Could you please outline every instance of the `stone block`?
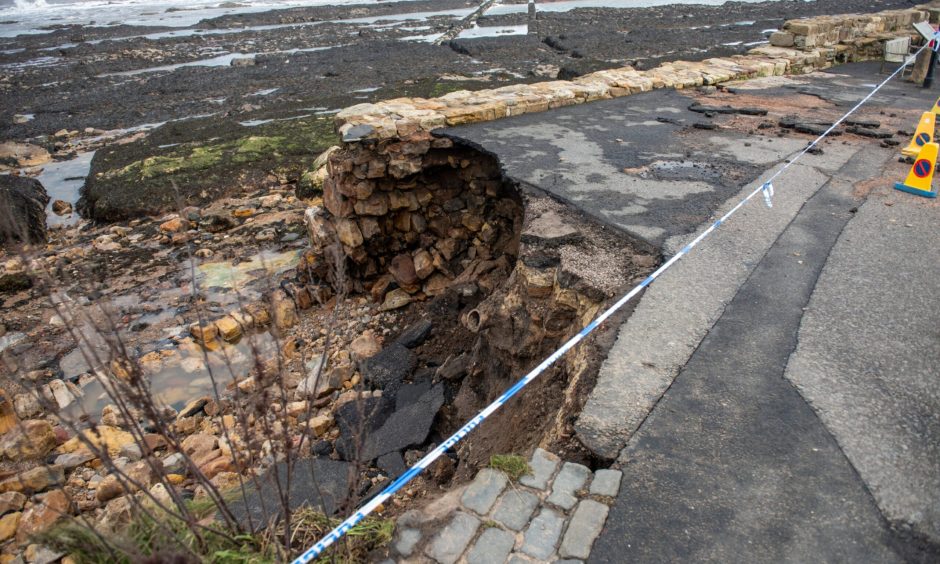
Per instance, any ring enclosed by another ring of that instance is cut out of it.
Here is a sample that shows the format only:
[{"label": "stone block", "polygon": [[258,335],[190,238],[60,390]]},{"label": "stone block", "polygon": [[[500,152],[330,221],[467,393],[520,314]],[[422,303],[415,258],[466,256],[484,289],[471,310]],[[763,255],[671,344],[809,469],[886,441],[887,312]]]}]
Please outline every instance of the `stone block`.
[{"label": "stone block", "polygon": [[20,461],[28,459],[36,459],[46,456],[56,445],[56,439],[53,427],[47,420],[36,419],[24,421],[0,437],[0,459],[5,458],[16,461]]},{"label": "stone block", "polygon": [[429,151],[431,145],[430,143],[430,139],[424,138],[416,138],[403,143],[402,142],[401,153],[405,155],[415,156],[419,156],[423,155]]},{"label": "stone block", "polygon": [[405,290],[399,288],[391,291],[386,294],[383,304],[379,307],[379,311],[389,311],[407,306],[414,300]]},{"label": "stone block", "polygon": [[515,531],[521,531],[529,521],[539,502],[538,497],[527,491],[520,489],[508,489],[496,504],[492,514],[494,520]]},{"label": "stone block", "polygon": [[400,179],[420,172],[422,164],[420,159],[393,159],[388,165],[388,171],[391,176],[395,178]]},{"label": "stone block", "polygon": [[395,230],[402,233],[410,233],[411,229],[411,213],[407,211],[401,211],[393,215],[392,219]]},{"label": "stone block", "polygon": [[331,178],[327,178],[323,186],[323,203],[325,208],[334,216],[343,218],[351,216],[355,212],[352,200],[342,195],[335,187]]},{"label": "stone block", "polygon": [[619,492],[620,485],[622,476],[622,472],[617,470],[601,469],[596,472],[589,491],[591,495],[611,497],[615,497]]},{"label": "stone block", "polygon": [[441,273],[437,273],[432,275],[424,286],[424,292],[429,296],[436,296],[442,294],[449,287],[451,280]]},{"label": "stone block", "polygon": [[353,204],[353,208],[356,214],[370,216],[385,216],[388,212],[389,206],[387,194],[381,193],[377,193],[364,200],[358,200]]},{"label": "stone block", "polygon": [[554,268],[540,269],[533,268],[523,265],[517,265],[517,272],[523,277],[528,296],[532,298],[544,298],[551,295],[554,287],[555,272]]},{"label": "stone block", "polygon": [[394,257],[391,262],[389,269],[390,273],[401,286],[412,286],[418,282],[418,278],[413,258],[409,255],[405,254],[401,254]]},{"label": "stone block", "polygon": [[583,500],[578,505],[571,519],[559,550],[559,556],[563,558],[571,558],[586,559],[589,555],[593,543],[602,530],[609,511],[607,506],[592,500]]},{"label": "stone block", "polygon": [[18,528],[22,515],[21,513],[15,512],[3,516],[0,520],[0,544],[14,537]]},{"label": "stone block", "polygon": [[232,316],[225,316],[215,321],[215,324],[219,334],[224,341],[231,342],[235,342],[242,336],[242,327]]},{"label": "stone block", "polygon": [[357,181],[355,177],[348,177],[344,182],[337,183],[337,189],[345,196],[360,200],[364,200],[369,198],[375,190],[375,185],[374,181],[363,179]]},{"label": "stone block", "polygon": [[540,490],[544,490],[547,488],[549,481],[554,474],[559,464],[560,460],[557,456],[538,447],[535,451],[529,462],[532,473],[522,476],[519,481],[523,485]]},{"label": "stone block", "polygon": [[357,247],[363,244],[364,240],[363,234],[356,222],[350,219],[340,219],[335,222],[336,233],[339,239],[343,244],[349,247]]},{"label": "stone block", "polygon": [[64,490],[54,490],[44,495],[40,496],[41,500],[23,512],[16,534],[17,543],[24,543],[32,537],[48,530],[57,522],[66,517],[70,512],[70,501]]},{"label": "stone block", "polygon": [[315,249],[319,250],[332,243],[335,232],[333,224],[329,219],[324,209],[319,206],[314,206],[305,210],[304,217],[311,245]]},{"label": "stone block", "polygon": [[487,528],[480,536],[468,554],[467,559],[467,564],[492,564],[505,562],[514,546],[515,538],[512,533],[496,528]]},{"label": "stone block", "polygon": [[544,507],[526,530],[521,550],[526,554],[540,560],[549,560],[554,553],[564,524],[564,517],[554,510]]},{"label": "stone block", "polygon": [[419,530],[410,528],[403,528],[400,532],[397,540],[394,546],[396,551],[401,555],[406,557],[411,555],[421,538],[421,534]]},{"label": "stone block", "polygon": [[366,175],[367,178],[372,179],[381,178],[385,176],[387,167],[383,159],[373,159],[368,164]]},{"label": "stone block", "polygon": [[271,299],[272,315],[274,323],[276,328],[282,331],[286,330],[297,324],[299,320],[293,300],[288,297],[284,291],[279,289],[272,293]]},{"label": "stone block", "polygon": [[27,500],[26,496],[19,492],[11,491],[0,494],[0,515],[4,515],[11,512],[18,511],[23,509]]},{"label": "stone block", "polygon": [[480,471],[462,495],[461,502],[465,507],[481,515],[487,514],[500,494],[506,486],[508,481],[504,473],[494,469],[486,468]]},{"label": "stone block", "polygon": [[804,36],[814,34],[818,32],[818,26],[808,20],[792,20],[787,22],[783,28],[794,35],[800,35]]},{"label": "stone block", "polygon": [[793,33],[777,31],[770,36],[770,45],[778,47],[793,47],[795,39]]},{"label": "stone block", "polygon": [[207,322],[201,323],[197,322],[190,325],[189,330],[190,334],[196,342],[206,344],[215,340],[218,335],[219,331],[216,324]]},{"label": "stone block", "polygon": [[555,479],[552,486],[552,492],[546,500],[566,510],[571,509],[577,502],[576,492],[584,487],[587,480],[591,475],[590,469],[582,465],[569,462],[565,462]]},{"label": "stone block", "polygon": [[433,258],[427,250],[421,249],[414,256],[413,260],[415,273],[422,280],[427,278],[434,272],[435,268],[433,262]]},{"label": "stone block", "polygon": [[406,209],[411,211],[415,211],[419,209],[417,198],[413,191],[409,191],[403,192],[395,190],[388,193],[389,203],[389,208],[393,210],[399,210]]},{"label": "stone block", "polygon": [[368,241],[382,234],[382,229],[380,225],[379,220],[374,217],[364,217],[359,219],[358,223],[360,232],[364,240]]},{"label": "stone block", "polygon": [[450,523],[433,538],[426,550],[426,554],[442,564],[454,564],[459,558],[475,535],[480,525],[480,520],[469,514],[462,512],[456,512]]}]

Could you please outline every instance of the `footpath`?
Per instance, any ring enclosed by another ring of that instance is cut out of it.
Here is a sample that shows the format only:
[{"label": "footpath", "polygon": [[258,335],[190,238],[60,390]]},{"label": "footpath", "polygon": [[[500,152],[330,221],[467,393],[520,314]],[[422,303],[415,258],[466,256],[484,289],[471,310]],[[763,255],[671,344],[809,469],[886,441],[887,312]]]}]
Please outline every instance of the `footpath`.
[{"label": "footpath", "polygon": [[[396,562],[658,562],[691,561],[754,562],[929,562],[940,558],[940,379],[940,204],[891,189],[908,172],[890,138],[906,143],[921,112],[931,107],[938,94],[897,80],[883,89],[855,118],[861,125],[823,143],[821,153],[808,155],[777,180],[772,210],[756,199],[648,289],[622,328],[577,425],[578,439],[611,467],[593,472],[538,449],[531,459],[534,476],[512,484],[492,470],[482,470],[473,482],[398,522]],[[803,130],[836,119],[884,78],[874,63],[845,65],[831,71],[790,78],[772,77],[729,86],[726,92],[655,92],[447,130],[449,135],[469,141],[496,155],[511,177],[565,201],[670,256],[816,136],[793,132],[794,114]],[[691,111],[694,104],[767,109],[770,113]]]},{"label": "footpath", "polygon": [[[657,367],[668,388],[651,410],[635,409],[631,416],[643,421],[633,433],[629,426],[609,435],[609,441],[623,446],[614,464],[624,471],[623,487],[590,560],[599,562],[648,561],[930,561],[937,558],[940,536],[940,303],[935,294],[940,274],[940,209],[934,201],[909,197],[890,188],[906,176],[906,166],[896,162],[897,152],[868,142],[826,178],[743,279],[690,335],[688,328],[658,337],[672,349],[674,362],[691,349],[688,361]],[[635,316],[623,329],[582,422],[582,433],[590,435],[602,393],[644,376],[633,371],[637,358]],[[878,79],[871,65],[852,65],[815,79],[803,91],[839,103],[856,100]],[[865,113],[914,119],[933,104],[937,94],[899,81],[884,90]],[[779,194],[795,188],[800,181],[784,176],[777,185]],[[695,272],[675,273],[674,281],[695,284]],[[660,313],[659,326],[673,332],[676,320]],[[669,289],[653,287],[644,299]],[[711,269],[727,263],[715,256]],[[601,421],[597,427],[610,430],[611,422]]]}]

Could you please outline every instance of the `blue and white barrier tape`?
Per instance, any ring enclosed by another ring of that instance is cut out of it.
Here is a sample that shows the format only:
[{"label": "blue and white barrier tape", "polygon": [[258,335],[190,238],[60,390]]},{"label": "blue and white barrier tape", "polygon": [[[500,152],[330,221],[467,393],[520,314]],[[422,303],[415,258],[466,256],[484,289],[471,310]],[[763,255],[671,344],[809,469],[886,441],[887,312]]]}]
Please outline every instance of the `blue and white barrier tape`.
[{"label": "blue and white barrier tape", "polygon": [[[560,358],[677,262],[759,193],[763,193],[766,205],[772,207],[773,186],[772,182],[819,143],[824,138],[869,100],[884,86],[895,77],[910,63],[906,62],[880,83],[864,98],[803,150],[773,174],[769,179],[754,190],[635,287],[532,370],[494,401],[387,487],[310,548],[294,560],[294,564],[309,564],[352,528],[364,519],[469,433]],[[928,45],[924,45],[910,60],[920,54]]]},{"label": "blue and white barrier tape", "polygon": [[765,204],[768,208],[772,208],[773,206],[772,198],[774,194],[774,188],[772,182],[766,182],[761,188],[764,198]]}]

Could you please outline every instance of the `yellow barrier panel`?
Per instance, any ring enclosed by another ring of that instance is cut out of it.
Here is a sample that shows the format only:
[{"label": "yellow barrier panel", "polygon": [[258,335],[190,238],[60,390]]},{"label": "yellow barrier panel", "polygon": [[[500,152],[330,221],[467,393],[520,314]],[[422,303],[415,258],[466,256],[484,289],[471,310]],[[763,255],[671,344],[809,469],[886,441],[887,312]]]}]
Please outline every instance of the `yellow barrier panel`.
[{"label": "yellow barrier panel", "polygon": [[915,133],[908,147],[902,150],[903,155],[914,157],[918,155],[925,145],[934,141],[936,113],[930,112],[925,112],[920,119]]},{"label": "yellow barrier panel", "polygon": [[932,184],[938,153],[940,146],[936,143],[928,143],[923,146],[904,183],[895,183],[895,189],[920,196],[931,198],[937,198],[937,191],[933,190]]}]

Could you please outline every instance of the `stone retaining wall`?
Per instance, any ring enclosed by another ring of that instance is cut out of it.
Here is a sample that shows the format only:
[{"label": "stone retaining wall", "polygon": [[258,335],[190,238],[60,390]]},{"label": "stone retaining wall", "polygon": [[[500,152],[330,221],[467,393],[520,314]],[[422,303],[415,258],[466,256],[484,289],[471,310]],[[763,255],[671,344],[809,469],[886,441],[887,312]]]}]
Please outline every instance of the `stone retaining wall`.
[{"label": "stone retaining wall", "polygon": [[357,288],[370,289],[378,301],[394,281],[409,295],[439,293],[472,265],[515,254],[522,210],[511,184],[502,178],[496,159],[430,134],[438,128],[492,120],[603,99],[622,97],[659,88],[686,88],[757,77],[810,72],[844,62],[880,58],[884,40],[913,33],[912,23],[929,19],[930,11],[926,7],[864,15],[829,16],[786,22],[783,31],[773,34],[770,45],[758,47],[743,55],[692,62],[676,61],[642,72],[629,67],[595,72],[570,81],[559,80],[476,91],[457,91],[435,99],[402,98],[348,107],[336,115],[336,125],[345,147],[331,155],[323,187],[325,208],[314,208],[306,215],[315,252],[341,247],[347,257],[348,278]]},{"label": "stone retaining wall", "polygon": [[773,47],[792,47],[803,50],[826,47],[831,47],[844,51],[856,50],[866,52],[872,44],[881,44],[884,40],[907,34],[914,34],[913,23],[928,20],[928,11],[911,9],[886,11],[874,14],[858,15],[853,14],[817,17],[787,21],[782,30],[772,34],[769,41]]},{"label": "stone retaining wall", "polygon": [[[465,272],[483,288],[492,292],[499,280],[486,277],[500,263],[517,257],[522,223],[522,204],[515,187],[504,179],[495,158],[466,147],[455,146],[450,139],[432,137],[428,131],[402,129],[402,133],[378,141],[350,144],[331,155],[328,164],[329,175],[323,183],[324,207],[310,208],[306,216],[315,254],[326,255],[327,248],[340,246],[346,258],[345,273],[354,290],[371,289],[374,298],[381,302],[389,290],[398,290],[388,308],[402,307],[413,294],[438,295]],[[367,279],[370,288],[361,286]]]}]

